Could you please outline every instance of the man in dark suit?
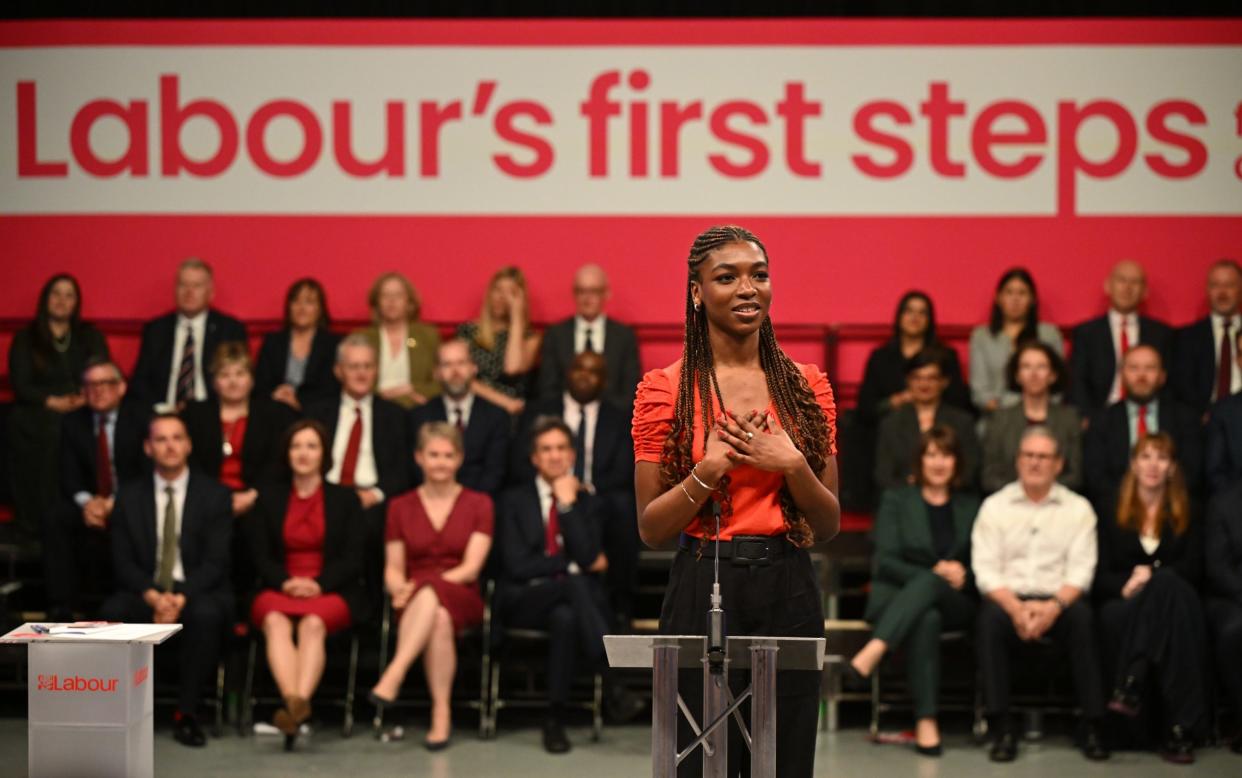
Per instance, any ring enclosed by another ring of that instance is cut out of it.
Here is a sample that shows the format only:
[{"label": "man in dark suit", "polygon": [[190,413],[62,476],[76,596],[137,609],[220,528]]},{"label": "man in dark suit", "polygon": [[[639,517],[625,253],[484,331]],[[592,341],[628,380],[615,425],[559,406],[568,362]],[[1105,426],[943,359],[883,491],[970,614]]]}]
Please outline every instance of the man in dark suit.
[{"label": "man in dark suit", "polygon": [[210,308],[214,293],[213,270],[202,259],[190,258],[181,263],[177,273],[176,310],[147,323],[143,329],[140,351],[131,380],[133,391],[138,398],[162,411],[179,409],[190,400],[203,400],[215,395],[205,371],[218,345],[230,341],[247,342],[246,328],[238,320]]},{"label": "man in dark suit", "polygon": [[603,660],[603,635],[609,631],[610,616],[603,588],[597,576],[607,569],[608,560],[601,550],[600,521],[593,498],[574,474],[573,434],[560,418],[546,417],[535,422],[531,432],[531,460],[537,475],[533,480],[505,491],[498,504],[496,534],[501,569],[497,589],[497,618],[500,625],[549,631],[548,679],[550,711],[543,730],[544,747],[551,753],[564,753],[572,747],[564,731],[565,710],[576,663],[597,667]]},{"label": "man in dark suit", "polygon": [[229,550],[233,520],[230,490],[208,476],[190,470],[187,463],[191,446],[183,421],[173,414],[160,414],[151,420],[143,449],[154,465],[154,477],[139,477],[121,486],[111,518],[111,540],[116,590],[101,609],[106,620],[184,625],[180,634],[173,638],[179,654],[179,687],[174,736],[183,745],[202,746],[207,741],[195,715],[203,689],[215,673],[223,634],[232,617],[232,595],[229,583]]},{"label": "man in dark suit", "polygon": [[1232,742],[1233,753],[1242,754],[1242,638],[1242,481],[1237,481],[1213,498],[1207,512],[1205,539],[1205,570],[1207,578],[1205,608],[1209,628],[1214,637],[1216,667],[1226,700],[1233,708],[1233,720],[1237,730]]},{"label": "man in dark suit", "polygon": [[1097,416],[1088,429],[1084,445],[1084,461],[1088,494],[1099,510],[1119,488],[1121,479],[1129,468],[1132,447],[1143,434],[1162,431],[1172,435],[1177,451],[1177,459],[1188,488],[1192,494],[1197,494],[1201,483],[1203,447],[1202,428],[1196,413],[1180,403],[1159,396],[1167,378],[1159,353],[1153,346],[1141,345],[1131,349],[1123,359],[1122,376],[1125,399],[1114,404]]},{"label": "man in dark suit", "polygon": [[542,349],[538,397],[543,400],[554,399],[563,394],[565,376],[574,355],[588,350],[603,353],[611,380],[605,396],[628,414],[632,412],[636,390],[640,377],[640,367],[636,335],[631,328],[607,317],[604,308],[610,294],[608,279],[602,268],[596,265],[586,265],[578,270],[574,277],[575,316],[551,326],[545,331]]},{"label": "man in dark suit", "polygon": [[[464,460],[457,477],[459,482],[468,488],[487,493],[495,499],[499,494],[504,483],[511,420],[507,412],[474,393],[472,389],[478,370],[470,354],[469,344],[458,338],[441,343],[437,353],[436,376],[442,390],[441,394],[411,411],[409,420],[411,441],[416,442],[419,429],[428,421],[445,421],[454,424],[461,431],[464,444]],[[421,484],[424,477],[416,463],[413,467],[415,484]]]},{"label": "man in dark suit", "polygon": [[1236,335],[1242,328],[1242,268],[1235,260],[1223,259],[1213,264],[1208,273],[1207,292],[1210,311],[1209,316],[1183,328],[1178,334],[1175,353],[1173,390],[1178,400],[1190,407],[1201,417],[1206,414],[1212,403],[1242,389],[1242,369],[1237,362]]},{"label": "man in dark suit", "polygon": [[1152,345],[1159,351],[1165,364],[1170,364],[1173,333],[1167,324],[1141,315],[1138,310],[1147,295],[1145,272],[1139,264],[1131,260],[1123,260],[1114,266],[1103,287],[1111,306],[1106,314],[1081,324],[1074,330],[1070,374],[1072,380],[1070,400],[1087,419],[1122,398],[1120,367],[1122,359],[1129,349],[1140,344]]},{"label": "man in dark suit", "polygon": [[[1212,408],[1206,432],[1205,479],[1209,494],[1216,495],[1242,478],[1242,390],[1218,401]],[[1242,329],[1235,336],[1237,359],[1242,368]]]},{"label": "man in dark suit", "polygon": [[603,549],[609,561],[607,587],[612,605],[622,625],[628,624],[636,584],[639,547],[634,490],[634,459],[629,417],[604,396],[609,378],[603,355],[588,351],[576,354],[566,375],[567,390],[559,397],[542,399],[528,408],[522,419],[510,464],[511,484],[527,483],[536,476],[530,461],[530,429],[536,419],[546,416],[562,419],[573,433],[575,453],[574,474],[594,496],[601,517]]},{"label": "man in dark suit", "polygon": [[102,359],[89,362],[81,378],[87,405],[65,417],[62,427],[61,452],[62,498],[45,529],[45,559],[49,620],[72,621],[74,610],[82,605],[80,596],[85,588],[100,597],[111,591],[111,553],[108,529],[118,485],[139,477],[148,468],[143,452],[146,412],[134,402],[125,400],[127,384],[116,363]]},{"label": "man in dark suit", "polygon": [[374,391],[378,373],[378,359],[374,347],[364,334],[356,333],[345,337],[338,346],[335,373],[343,389],[338,397],[306,406],[306,416],[324,424],[331,446],[331,468],[326,477],[329,482],[355,489],[363,508],[367,534],[365,575],[369,595],[378,601],[382,586],[383,546],[386,500],[407,491],[411,485],[412,451],[407,432],[405,409],[376,395]]}]

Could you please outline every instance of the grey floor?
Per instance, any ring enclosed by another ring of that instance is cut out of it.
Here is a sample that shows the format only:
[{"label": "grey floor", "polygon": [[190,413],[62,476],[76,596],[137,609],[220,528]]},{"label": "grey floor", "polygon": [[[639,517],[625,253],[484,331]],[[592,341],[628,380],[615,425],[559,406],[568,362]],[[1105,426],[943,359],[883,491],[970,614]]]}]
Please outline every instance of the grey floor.
[{"label": "grey floor", "polygon": [[[439,778],[486,776],[553,778],[569,775],[591,778],[635,778],[650,770],[649,730],[645,725],[607,728],[600,743],[591,743],[587,729],[570,731],[575,747],[567,756],[549,756],[543,752],[537,728],[501,730],[495,741],[480,742],[469,733],[459,733],[448,751],[431,756],[420,747],[421,730],[413,730],[405,741],[380,743],[361,731],[345,740],[335,728],[315,735],[292,753],[284,753],[277,738],[227,736],[212,740],[205,749],[188,749],[175,743],[166,729],[156,729],[155,774],[180,778],[228,776],[389,776]],[[965,735],[946,738],[946,755],[940,759],[920,758],[902,746],[870,744],[861,728],[821,735],[817,744],[816,775],[838,778],[874,778],[894,776],[961,778],[980,776],[1075,778],[1079,777],[1138,778],[1174,776],[1242,776],[1242,758],[1222,749],[1200,750],[1198,762],[1189,768],[1167,765],[1151,754],[1121,753],[1102,765],[1085,761],[1065,738],[1051,737],[1037,744],[1024,744],[1017,762],[1008,766],[988,763],[985,750],[972,746]],[[26,727],[23,719],[0,718],[0,776],[26,774]]]}]

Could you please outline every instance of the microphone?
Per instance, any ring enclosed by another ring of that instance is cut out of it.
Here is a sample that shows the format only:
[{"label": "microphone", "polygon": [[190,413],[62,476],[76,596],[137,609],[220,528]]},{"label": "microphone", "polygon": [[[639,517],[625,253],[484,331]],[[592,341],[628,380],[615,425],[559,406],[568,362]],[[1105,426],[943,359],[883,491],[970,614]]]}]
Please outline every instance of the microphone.
[{"label": "microphone", "polygon": [[714,580],[709,601],[710,605],[707,618],[708,626],[707,632],[708,638],[707,654],[709,670],[713,675],[722,675],[724,668],[726,633],[725,613],[722,608],[722,598],[720,593],[719,574],[720,532],[721,511],[719,503],[713,499],[713,513],[715,528]]}]

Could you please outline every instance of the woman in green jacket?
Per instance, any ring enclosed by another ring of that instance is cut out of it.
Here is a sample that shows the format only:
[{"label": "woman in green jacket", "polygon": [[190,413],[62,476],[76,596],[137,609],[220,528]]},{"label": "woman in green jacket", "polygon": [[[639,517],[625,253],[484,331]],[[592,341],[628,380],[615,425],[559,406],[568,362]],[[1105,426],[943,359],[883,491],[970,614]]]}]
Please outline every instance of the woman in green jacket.
[{"label": "woman in green jacket", "polygon": [[872,583],[865,618],[874,625],[873,637],[847,665],[848,672],[861,678],[869,677],[889,650],[900,646],[906,653],[908,682],[912,692],[916,720],[916,750],[923,755],[940,756],[940,735],[936,718],[940,657],[941,631],[965,628],[973,622],[976,604],[970,570],[970,537],[979,502],[976,496],[954,492],[959,482],[961,451],[956,433],[949,426],[937,425],[921,435],[913,468],[915,484],[885,491],[876,517]]}]

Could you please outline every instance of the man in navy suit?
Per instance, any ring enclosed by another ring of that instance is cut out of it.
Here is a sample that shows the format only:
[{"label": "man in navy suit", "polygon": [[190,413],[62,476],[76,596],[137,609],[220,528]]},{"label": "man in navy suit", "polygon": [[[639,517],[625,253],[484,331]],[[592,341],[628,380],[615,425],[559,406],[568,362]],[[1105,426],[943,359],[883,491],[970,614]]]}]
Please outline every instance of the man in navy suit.
[{"label": "man in navy suit", "polygon": [[45,556],[49,620],[72,621],[74,609],[82,605],[83,588],[102,596],[111,590],[111,557],[109,525],[119,485],[140,477],[148,468],[143,452],[147,412],[134,402],[125,401],[127,385],[118,366],[102,358],[88,364],[81,377],[86,406],[66,416],[62,426],[61,452],[61,499],[45,529]]},{"label": "man in navy suit", "polygon": [[[410,440],[417,440],[418,431],[425,422],[444,421],[455,424],[462,433],[464,445],[464,461],[458,473],[458,481],[468,488],[487,493],[496,499],[505,481],[507,452],[509,443],[510,418],[507,412],[474,393],[472,388],[478,369],[470,355],[470,344],[458,338],[441,343],[437,355],[436,377],[442,389],[441,395],[410,411]],[[420,469],[414,464],[414,484],[421,484],[423,477]]]},{"label": "man in navy suit", "polygon": [[160,411],[179,409],[191,400],[203,400],[214,396],[214,388],[205,370],[219,345],[229,341],[247,342],[246,329],[238,320],[210,308],[214,293],[213,269],[201,259],[191,258],[181,263],[177,273],[176,294],[176,310],[147,323],[143,329],[140,351],[131,379],[134,394]]},{"label": "man in navy suit", "polygon": [[[1212,495],[1222,492],[1232,484],[1242,480],[1242,390],[1216,402],[1212,408],[1207,428],[1207,444],[1205,461],[1207,488]],[[1242,328],[1234,337],[1238,364],[1242,368]]]},{"label": "man in navy suit", "polygon": [[604,311],[610,292],[608,279],[603,269],[596,265],[585,265],[578,270],[574,278],[575,316],[550,326],[544,334],[537,396],[542,400],[556,399],[565,389],[565,377],[574,356],[585,351],[593,351],[604,356],[611,380],[605,396],[628,414],[632,413],[636,390],[640,377],[640,366],[636,334],[631,328],[606,316]]},{"label": "man in navy suit", "polygon": [[179,687],[174,736],[183,745],[202,746],[207,742],[196,715],[202,691],[215,675],[222,637],[233,615],[229,570],[229,550],[233,522],[231,490],[187,465],[191,444],[183,421],[174,414],[161,414],[151,419],[143,449],[154,465],[154,476],[136,478],[120,488],[111,516],[111,537],[116,590],[101,609],[106,620],[184,625],[181,633],[173,638],[179,654]]},{"label": "man in navy suit", "polygon": [[528,483],[535,475],[530,459],[530,429],[535,419],[545,416],[561,418],[573,433],[575,453],[574,474],[594,496],[601,517],[603,549],[609,561],[607,585],[612,605],[622,624],[627,624],[637,580],[637,565],[640,542],[637,529],[634,481],[633,447],[629,416],[607,399],[608,372],[603,356],[595,352],[581,352],[574,357],[566,375],[566,390],[559,397],[542,399],[528,408],[521,421],[521,430],[515,441],[510,466],[510,484]]},{"label": "man in navy suit", "polygon": [[601,529],[594,499],[573,473],[575,457],[572,432],[561,418],[545,417],[535,421],[531,433],[531,460],[537,475],[526,483],[505,491],[498,504],[495,545],[500,561],[496,606],[497,621],[503,626],[546,630],[549,634],[548,678],[550,707],[543,733],[544,748],[551,753],[564,753],[572,747],[564,731],[565,710],[576,665],[597,666],[603,661],[603,635],[609,631],[610,616],[599,574],[606,570],[609,562],[601,549]]},{"label": "man in navy suit", "polygon": [[1074,330],[1070,373],[1072,380],[1070,399],[1085,420],[1121,399],[1122,389],[1120,370],[1122,359],[1129,349],[1141,344],[1152,345],[1159,351],[1165,365],[1170,364],[1173,335],[1169,325],[1139,314],[1139,309],[1147,294],[1145,272],[1139,264],[1131,260],[1122,260],[1114,266],[1103,287],[1111,305],[1106,314],[1081,324]]},{"label": "man in navy suit", "polygon": [[1142,345],[1132,348],[1123,360],[1122,374],[1125,398],[1098,414],[1089,427],[1084,444],[1084,463],[1089,496],[1099,511],[1116,492],[1129,466],[1132,447],[1144,433],[1165,432],[1173,437],[1178,462],[1189,490],[1197,495],[1201,487],[1203,446],[1202,427],[1195,412],[1169,398],[1159,396],[1167,377],[1159,354],[1153,346]]},{"label": "man in navy suit", "polygon": [[1213,403],[1242,389],[1242,367],[1237,362],[1236,335],[1242,328],[1242,267],[1233,259],[1222,259],[1212,265],[1207,276],[1207,294],[1211,313],[1207,316],[1179,331],[1175,352],[1173,389],[1178,399],[1201,416],[1205,415]]}]

